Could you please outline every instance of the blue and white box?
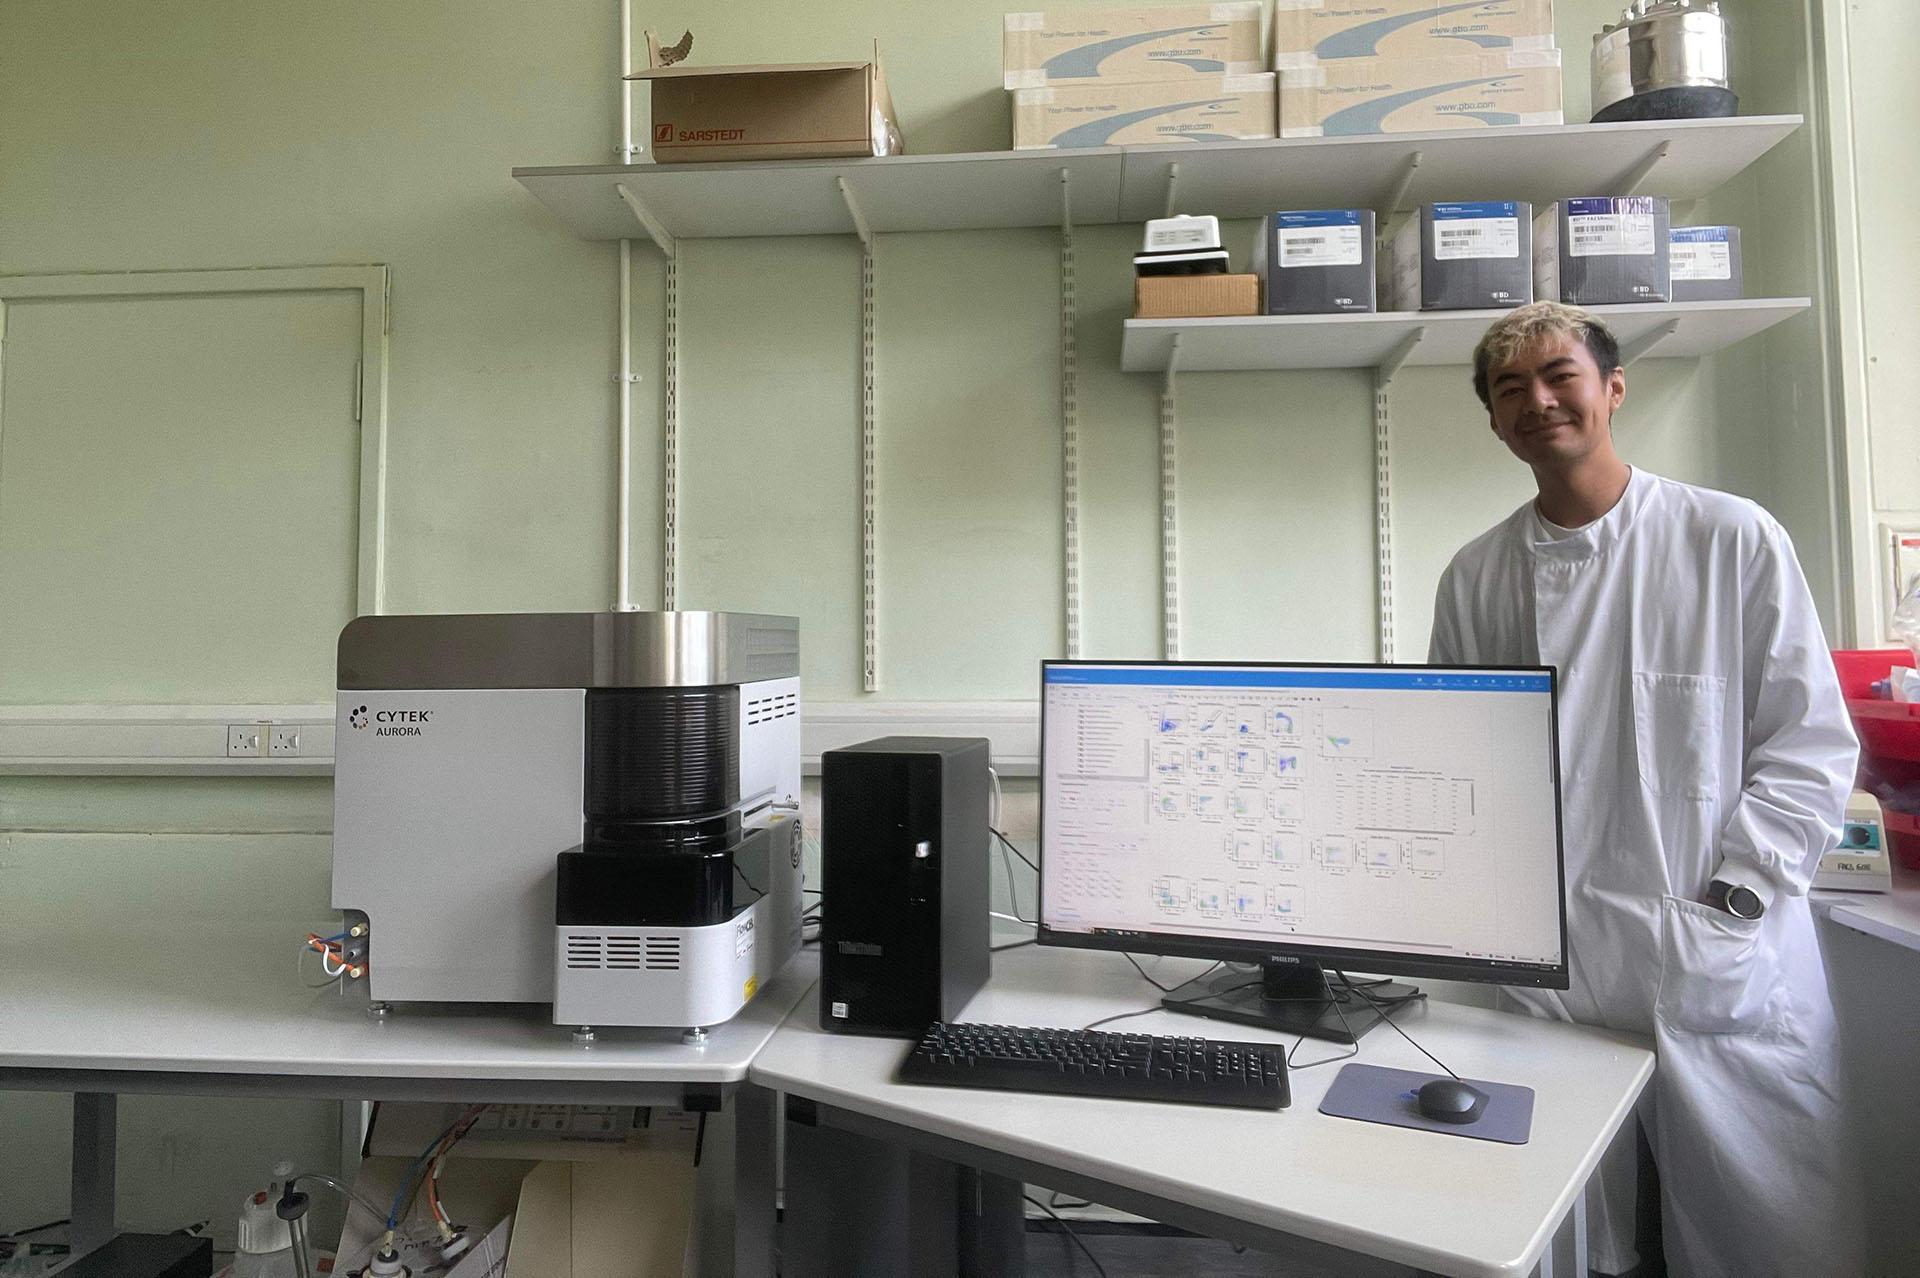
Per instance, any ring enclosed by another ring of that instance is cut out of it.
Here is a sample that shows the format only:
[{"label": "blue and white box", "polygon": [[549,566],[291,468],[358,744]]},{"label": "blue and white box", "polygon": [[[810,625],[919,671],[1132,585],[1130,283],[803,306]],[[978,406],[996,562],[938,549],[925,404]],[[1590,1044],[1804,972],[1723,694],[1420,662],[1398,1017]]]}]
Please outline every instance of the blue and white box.
[{"label": "blue and white box", "polygon": [[1669,301],[1672,291],[1669,248],[1670,210],[1667,198],[1632,195],[1628,197],[1576,197],[1555,202],[1540,211],[1534,223],[1535,294],[1537,298],[1585,306]]},{"label": "blue and white box", "polygon": [[1095,8],[1079,7],[1043,12],[1008,13],[1004,18],[1003,83],[1007,90],[1046,88],[1100,81],[1124,82],[1250,75],[1266,71],[1260,41],[1264,4],[1259,0],[1233,0],[1229,2]]},{"label": "blue and white box", "polygon": [[1253,253],[1253,272],[1266,280],[1266,313],[1277,315],[1364,313],[1376,311],[1375,214],[1367,209],[1278,211],[1263,218]]},{"label": "blue and white box", "polygon": [[1424,204],[1395,235],[1384,271],[1392,306],[1398,310],[1507,309],[1533,301],[1532,207],[1526,201],[1450,201]]},{"label": "blue and white box", "polygon": [[1744,297],[1744,286],[1740,228],[1726,225],[1672,227],[1670,241],[1673,300],[1677,302],[1731,300]]}]

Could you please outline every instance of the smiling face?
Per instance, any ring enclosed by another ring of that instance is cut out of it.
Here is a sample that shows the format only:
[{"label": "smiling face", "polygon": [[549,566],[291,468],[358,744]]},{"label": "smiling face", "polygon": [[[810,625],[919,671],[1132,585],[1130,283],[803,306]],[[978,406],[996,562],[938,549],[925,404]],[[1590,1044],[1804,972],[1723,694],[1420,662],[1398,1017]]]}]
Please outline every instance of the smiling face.
[{"label": "smiling face", "polygon": [[1509,359],[1488,371],[1489,420],[1494,433],[1521,460],[1537,471],[1566,472],[1603,448],[1611,448],[1610,420],[1624,399],[1625,382],[1622,368],[1601,369],[1585,343],[1574,333],[1550,334],[1516,349]]}]

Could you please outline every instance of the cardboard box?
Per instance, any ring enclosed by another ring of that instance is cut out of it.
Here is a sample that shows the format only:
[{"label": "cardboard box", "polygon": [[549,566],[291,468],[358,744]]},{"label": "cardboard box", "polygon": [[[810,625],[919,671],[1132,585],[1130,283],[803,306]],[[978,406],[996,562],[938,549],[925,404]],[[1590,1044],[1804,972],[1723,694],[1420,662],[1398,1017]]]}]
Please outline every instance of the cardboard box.
[{"label": "cardboard box", "polygon": [[1745,295],[1740,230],[1737,226],[1716,225],[1670,228],[1670,253],[1673,302],[1682,302],[1738,299]]},{"label": "cardboard box", "polygon": [[1279,72],[1280,136],[1293,138],[1563,123],[1560,52],[1537,50],[1437,58],[1344,58]]},{"label": "cardboard box", "polygon": [[1641,302],[1666,302],[1671,295],[1669,202],[1663,197],[1578,197],[1555,202],[1540,210],[1534,220],[1535,298],[1579,305],[1601,305]]},{"label": "cardboard box", "polygon": [[1190,80],[1198,76],[1244,75],[1262,72],[1260,0],[1235,3],[1116,8],[1082,8],[1048,12],[1009,13],[1005,17],[1003,45],[1003,83],[1010,90],[1105,79],[1119,81],[1158,79]]},{"label": "cardboard box", "polygon": [[[698,1247],[693,1224],[697,1211],[696,1116],[662,1108],[498,1104],[449,1152],[441,1170],[440,1197],[460,1222],[492,1236],[494,1253],[470,1272],[464,1260],[455,1273],[479,1272],[497,1278],[649,1278],[693,1272]],[[353,1189],[374,1202],[388,1203],[418,1170],[417,1157],[465,1106],[384,1102],[376,1109]],[[338,1250],[344,1269],[366,1263],[384,1230],[381,1222],[363,1212],[348,1212]],[[396,1240],[403,1259],[416,1274],[435,1271],[440,1242],[416,1215]],[[511,1241],[494,1226],[511,1220]]]},{"label": "cardboard box", "polygon": [[1267,314],[1314,314],[1376,311],[1375,214],[1367,208],[1276,212],[1263,219],[1254,245],[1253,270],[1266,283]]},{"label": "cardboard box", "polygon": [[1130,143],[1181,142],[1201,143],[1245,139],[1270,139],[1274,136],[1275,78],[1271,72],[1204,80],[1115,83],[1100,81],[1077,86],[1016,90],[1013,95],[1013,144],[1016,149],[1055,147],[1068,148]]},{"label": "cardboard box", "polygon": [[1426,203],[1395,235],[1384,269],[1394,310],[1508,309],[1532,301],[1534,277],[1531,245],[1532,213],[1529,203],[1516,201]]},{"label": "cardboard box", "polygon": [[689,1249],[694,1203],[694,1171],[690,1159],[655,1151],[614,1161],[546,1161],[535,1166],[521,1184],[507,1259],[507,1278],[677,1278],[690,1272]]},{"label": "cardboard box", "polygon": [[1252,316],[1260,313],[1260,292],[1258,275],[1211,274],[1207,275],[1140,277],[1136,279],[1135,318],[1184,318],[1226,316]]},{"label": "cardboard box", "polygon": [[1485,0],[1478,4],[1434,3],[1430,0],[1275,0],[1272,33],[1272,64],[1275,70],[1309,67],[1328,60],[1357,57],[1421,58],[1492,52],[1547,50],[1556,48],[1552,0]]},{"label": "cardboard box", "polygon": [[626,78],[651,82],[652,157],[664,163],[894,155],[905,150],[877,54],[871,61],[701,67],[682,64],[650,68]]}]

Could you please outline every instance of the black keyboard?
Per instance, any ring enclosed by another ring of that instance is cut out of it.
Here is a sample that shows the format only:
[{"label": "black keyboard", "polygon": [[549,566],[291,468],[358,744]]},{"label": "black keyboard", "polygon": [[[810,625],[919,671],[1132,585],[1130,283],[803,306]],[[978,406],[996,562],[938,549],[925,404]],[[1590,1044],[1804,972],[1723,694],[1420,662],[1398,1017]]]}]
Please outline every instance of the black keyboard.
[{"label": "black keyboard", "polygon": [[1291,1104],[1284,1049],[1281,1044],[984,1024],[935,1022],[928,1028],[897,1072],[900,1082],[1279,1110]]}]

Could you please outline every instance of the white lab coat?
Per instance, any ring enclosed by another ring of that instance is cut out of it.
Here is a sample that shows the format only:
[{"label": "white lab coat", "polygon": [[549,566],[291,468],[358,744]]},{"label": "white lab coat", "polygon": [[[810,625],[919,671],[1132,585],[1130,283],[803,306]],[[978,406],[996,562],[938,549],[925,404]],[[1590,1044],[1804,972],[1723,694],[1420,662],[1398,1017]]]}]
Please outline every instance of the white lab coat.
[{"label": "white lab coat", "polygon": [[[1596,524],[1559,536],[1528,505],[1461,550],[1444,573],[1436,604],[1430,660],[1451,664],[1549,664],[1558,668],[1571,989],[1508,992],[1534,1013],[1651,1036],[1659,1059],[1650,1102],[1641,1108],[1662,1180],[1664,1245],[1673,1278],[1859,1274],[1861,1245],[1842,1140],[1834,1014],[1805,892],[1820,855],[1837,842],[1858,748],[1808,590],[1785,531],[1753,502],[1634,471],[1623,499]],[[1632,1159],[1609,1158],[1591,1198],[1592,1264],[1615,1273],[1634,1263]],[[1749,923],[1698,902],[1714,877],[1752,887],[1769,904],[1763,920]]]}]

